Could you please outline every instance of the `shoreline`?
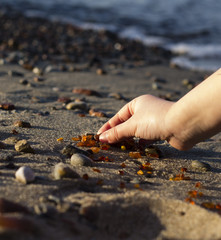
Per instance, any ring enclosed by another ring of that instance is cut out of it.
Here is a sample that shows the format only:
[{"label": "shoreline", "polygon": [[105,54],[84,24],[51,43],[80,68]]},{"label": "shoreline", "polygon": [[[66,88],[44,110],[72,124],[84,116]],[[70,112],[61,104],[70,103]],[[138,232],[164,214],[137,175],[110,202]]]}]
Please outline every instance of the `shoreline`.
[{"label": "shoreline", "polygon": [[[75,147],[77,143],[71,139],[87,133],[96,133],[97,129],[122,107],[129,100],[142,94],[148,93],[175,101],[181,97],[197,84],[201,82],[209,72],[202,72],[170,67],[167,53],[158,49],[146,48],[138,43],[120,39],[109,33],[100,33],[67,27],[68,25],[54,25],[48,22],[31,21],[24,27],[23,17],[20,19],[16,18],[23,30],[27,27],[36,26],[30,32],[46,27],[45,33],[53,35],[54,51],[66,41],[62,41],[56,46],[57,37],[51,33],[69,29],[78,43],[76,47],[80,48],[78,61],[68,62],[56,54],[39,50],[41,54],[38,59],[33,59],[38,55],[38,51],[30,56],[26,55],[31,44],[19,50],[24,56],[13,55],[11,63],[0,64],[0,101],[1,105],[0,114],[0,144],[2,148],[0,154],[0,197],[19,204],[18,206],[0,201],[1,211],[0,236],[12,239],[73,239],[146,239],[221,239],[221,230],[217,227],[221,224],[220,209],[220,188],[221,134],[199,144],[190,151],[182,152],[176,150],[164,143],[158,142],[154,146],[159,148],[162,156],[158,159],[146,156],[136,159],[129,157],[130,150],[123,151],[114,147],[91,154],[92,166],[72,166],[70,157],[61,153],[62,149],[70,144]],[[29,166],[33,171],[36,177],[30,184],[24,184],[15,179],[15,172],[21,166]],[[68,178],[55,179],[54,169],[61,161],[75,172],[75,178]],[[35,154],[15,151],[15,145],[17,140],[26,140],[34,150]],[[10,45],[0,43],[0,54],[6,61],[10,55],[9,51],[15,51],[16,41],[10,41],[12,49],[8,49]],[[151,165],[151,173],[141,175],[137,173],[144,162]],[[211,167],[206,171],[194,168],[193,161],[204,162]],[[107,51],[100,50],[98,58],[93,58],[101,42],[105,46],[114,45]],[[67,101],[79,105],[80,100],[82,109],[67,110]],[[81,88],[91,90],[89,95],[79,94],[72,90]],[[16,45],[22,47],[34,40],[28,37]],[[183,173],[189,180],[173,181],[173,178]],[[139,59],[133,55],[134,47],[144,54]],[[11,110],[3,109],[2,103],[9,103],[15,107]],[[102,41],[89,44],[91,37],[97,39],[102,36]],[[105,115],[90,115],[91,108]],[[18,125],[18,121],[26,122],[25,128]],[[17,25],[14,25],[9,33],[13,33]],[[49,56],[45,59],[40,59],[44,54]],[[70,58],[74,52],[66,53]],[[44,41],[48,38],[43,33]],[[113,46],[120,42],[113,51]],[[121,45],[125,50],[119,51]],[[73,42],[68,37],[70,45]],[[89,57],[88,50],[93,57]],[[89,147],[81,149],[88,150]]]}]

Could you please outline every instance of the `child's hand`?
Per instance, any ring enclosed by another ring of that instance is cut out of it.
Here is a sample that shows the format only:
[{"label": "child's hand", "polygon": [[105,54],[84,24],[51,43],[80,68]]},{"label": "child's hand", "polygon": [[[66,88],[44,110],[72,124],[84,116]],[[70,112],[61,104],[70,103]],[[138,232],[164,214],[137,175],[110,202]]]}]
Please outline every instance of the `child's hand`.
[{"label": "child's hand", "polygon": [[98,134],[100,134],[100,141],[104,142],[113,143],[120,141],[126,138],[135,137],[152,141],[155,140],[165,140],[170,134],[165,123],[166,115],[170,108],[174,103],[149,95],[143,95],[133,100],[127,104],[113,117],[99,129]]}]

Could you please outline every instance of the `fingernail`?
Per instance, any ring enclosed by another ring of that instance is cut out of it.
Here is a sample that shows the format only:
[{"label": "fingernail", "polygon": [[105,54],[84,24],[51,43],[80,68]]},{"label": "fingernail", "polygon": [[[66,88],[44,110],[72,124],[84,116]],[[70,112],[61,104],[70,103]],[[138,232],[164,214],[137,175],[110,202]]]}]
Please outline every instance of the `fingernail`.
[{"label": "fingernail", "polygon": [[101,133],[101,131],[99,129],[98,132],[95,134],[100,135]]},{"label": "fingernail", "polygon": [[109,133],[106,132],[102,133],[99,137],[99,139],[101,142],[108,143],[108,134]]}]

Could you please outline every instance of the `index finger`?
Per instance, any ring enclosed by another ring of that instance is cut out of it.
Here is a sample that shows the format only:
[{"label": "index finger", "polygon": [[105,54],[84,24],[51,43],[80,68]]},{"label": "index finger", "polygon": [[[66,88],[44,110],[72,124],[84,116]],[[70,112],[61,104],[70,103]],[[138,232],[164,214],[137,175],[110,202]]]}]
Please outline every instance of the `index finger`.
[{"label": "index finger", "polygon": [[126,121],[133,115],[132,105],[131,103],[133,102],[130,102],[125,105],[125,106],[120,109],[118,113],[114,116],[98,130],[97,134],[100,134],[115,126],[120,124]]}]

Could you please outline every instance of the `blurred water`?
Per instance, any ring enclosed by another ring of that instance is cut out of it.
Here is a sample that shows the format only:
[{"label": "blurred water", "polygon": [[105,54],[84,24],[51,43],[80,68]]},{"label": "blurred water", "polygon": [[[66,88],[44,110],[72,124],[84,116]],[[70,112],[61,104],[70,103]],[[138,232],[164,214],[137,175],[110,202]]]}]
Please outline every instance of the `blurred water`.
[{"label": "blurred water", "polygon": [[217,69],[220,65],[221,55],[221,16],[220,12],[221,8],[221,1],[213,0],[135,0],[65,0],[0,0],[1,5],[7,4],[29,16],[39,16],[47,18],[70,22],[85,28],[102,29],[102,28],[117,32],[120,36],[142,40],[146,45],[160,45],[182,55],[174,60],[176,62],[189,68],[198,68],[213,70]]}]

